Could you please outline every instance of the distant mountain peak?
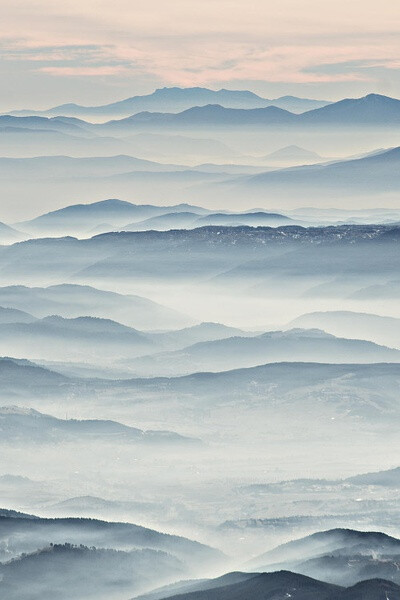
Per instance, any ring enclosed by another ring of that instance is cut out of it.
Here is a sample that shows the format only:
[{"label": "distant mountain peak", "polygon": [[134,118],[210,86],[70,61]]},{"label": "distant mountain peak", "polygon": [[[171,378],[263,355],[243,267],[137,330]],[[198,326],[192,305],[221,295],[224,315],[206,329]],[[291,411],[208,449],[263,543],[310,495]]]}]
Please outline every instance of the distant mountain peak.
[{"label": "distant mountain peak", "polygon": [[281,148],[263,157],[265,160],[282,159],[282,160],[289,159],[303,160],[318,159],[321,157],[318,154],[314,152],[293,144]]}]

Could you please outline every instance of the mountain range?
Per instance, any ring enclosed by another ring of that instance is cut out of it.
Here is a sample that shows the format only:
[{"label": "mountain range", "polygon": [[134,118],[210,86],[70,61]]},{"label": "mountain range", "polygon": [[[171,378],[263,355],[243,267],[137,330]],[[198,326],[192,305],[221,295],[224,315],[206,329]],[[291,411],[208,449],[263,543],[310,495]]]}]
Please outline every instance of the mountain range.
[{"label": "mountain range", "polygon": [[149,95],[131,97],[124,100],[101,106],[83,106],[75,104],[66,104],[42,111],[32,111],[28,110],[14,111],[13,115],[44,115],[49,116],[54,115],[71,116],[96,120],[100,119],[131,115],[143,111],[150,110],[170,112],[177,112],[195,106],[217,103],[227,107],[236,108],[257,108],[272,105],[296,112],[300,112],[329,104],[325,101],[314,100],[285,96],[272,100],[265,99],[252,92],[222,89],[217,91],[205,88],[183,88],[173,87],[157,89]]},{"label": "mountain range", "polygon": [[[101,288],[132,278],[134,282],[192,281],[210,280],[216,286],[230,286],[240,289],[252,288],[252,293],[265,294],[265,288],[276,297],[284,292],[285,297],[294,297],[308,293],[308,297],[349,295],[371,283],[383,283],[398,276],[398,227],[394,225],[348,225],[337,227],[302,227],[293,225],[285,227],[234,227],[214,226],[185,230],[108,233],[80,240],[69,237],[60,238],[36,239],[0,248],[0,267],[4,281],[35,282],[47,277],[60,281],[67,280],[80,284],[89,281]],[[84,296],[110,298],[115,296],[77,287],[70,287],[71,296],[76,304],[84,290]],[[79,316],[89,314],[81,304],[78,314],[63,314],[60,310],[47,308],[43,315]],[[135,327],[137,324],[113,314],[98,310],[90,316],[110,317]],[[0,306],[18,308],[29,312],[29,307],[5,301],[3,293],[0,289]],[[182,323],[183,317],[171,312],[169,320],[181,321],[180,327],[190,323]],[[18,286],[7,289],[7,295],[19,290]],[[51,289],[61,295],[67,288],[55,288]],[[368,254],[369,268],[365,269],[365,254]],[[279,278],[280,286],[270,284]],[[296,276],[302,268],[302,279]],[[326,284],[327,290],[318,288]],[[155,323],[149,327],[157,328]]]},{"label": "mountain range", "polygon": [[274,407],[276,415],[279,407],[293,411],[301,406],[304,417],[324,409],[324,413],[335,415],[346,415],[346,419],[354,418],[359,421],[366,421],[374,425],[378,423],[392,425],[399,412],[396,391],[400,381],[400,364],[381,363],[358,365],[354,364],[288,363],[273,363],[255,367],[215,373],[197,373],[181,377],[160,377],[118,380],[69,377],[26,360],[5,357],[0,359],[0,393],[3,403],[10,403],[10,391],[13,390],[13,396],[26,399],[50,397],[65,398],[73,391],[76,397],[92,398],[98,400],[109,396],[110,390],[117,394],[129,393],[131,398],[142,398],[145,394],[148,401],[156,404],[172,398],[177,406],[186,406],[188,393],[192,399],[192,408],[203,407],[206,402],[218,407],[226,402],[226,389],[230,390],[230,402],[235,406],[240,406],[244,399],[256,406],[267,394],[271,402],[263,408]]},{"label": "mountain range", "polygon": [[178,229],[182,228],[187,229],[212,225],[231,226],[247,225],[252,226],[276,226],[295,223],[293,219],[282,214],[267,211],[255,210],[249,212],[235,213],[228,211],[216,212],[196,206],[185,204],[167,206],[145,205],[138,205],[128,202],[115,199],[106,199],[98,202],[68,206],[39,216],[29,221],[19,222],[17,226],[32,235],[59,235],[84,234],[89,235],[103,230],[107,232],[115,230],[122,231],[138,231]]},{"label": "mountain range", "polygon": [[377,345],[367,341],[339,338],[316,329],[292,329],[285,332],[279,331],[265,333],[255,336],[232,337],[221,340],[203,342],[172,352],[156,354],[132,360],[132,368],[137,376],[151,376],[157,373],[162,376],[181,375],[198,371],[224,371],[270,363],[294,361],[334,363],[345,363],[400,362],[400,351]]},{"label": "mountain range", "polygon": [[389,97],[376,94],[371,94],[361,98],[344,100],[298,114],[293,113],[273,105],[262,108],[245,109],[241,108],[228,108],[215,103],[202,106],[193,106],[177,113],[152,112],[139,112],[123,119],[109,121],[103,124],[93,125],[91,130],[106,135],[120,134],[129,130],[164,129],[174,129],[218,127],[254,127],[265,126],[296,127],[353,126],[400,126],[400,101]]},{"label": "mountain range", "polygon": [[162,332],[140,331],[112,320],[95,317],[87,317],[67,318],[54,315],[39,319],[22,311],[0,307],[0,354],[8,352],[13,355],[54,361],[58,360],[91,361],[104,363],[105,357],[109,366],[122,357],[124,360],[163,350],[176,350],[195,343],[225,339],[234,335],[247,336],[257,335],[217,323],[203,323],[187,328]]},{"label": "mountain range", "polygon": [[179,112],[161,112],[139,111],[124,118],[112,120],[99,124],[92,124],[84,120],[66,116],[47,117],[35,116],[18,116],[6,115],[0,116],[0,129],[14,128],[46,130],[86,137],[97,135],[126,135],[136,130],[170,128],[174,129],[203,127],[250,126],[296,126],[300,127],[321,126],[400,126],[400,100],[377,94],[370,94],[361,98],[343,100],[297,114],[271,104],[260,108],[229,108],[215,102],[198,105],[190,103],[189,107]]}]

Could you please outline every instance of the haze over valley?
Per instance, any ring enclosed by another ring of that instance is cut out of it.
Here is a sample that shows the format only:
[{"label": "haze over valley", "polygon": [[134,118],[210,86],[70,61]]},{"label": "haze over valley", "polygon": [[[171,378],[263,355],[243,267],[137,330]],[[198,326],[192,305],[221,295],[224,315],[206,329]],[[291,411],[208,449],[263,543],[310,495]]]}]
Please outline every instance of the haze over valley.
[{"label": "haze over valley", "polygon": [[250,9],[241,2],[148,2],[144,7],[120,0],[115,3],[70,1],[65,7],[43,0],[15,4],[6,0],[4,23],[0,26],[2,86],[0,105],[0,599],[9,600],[400,600],[400,300],[400,96],[396,8],[339,0],[335,4],[284,0],[277,6],[257,0]]}]

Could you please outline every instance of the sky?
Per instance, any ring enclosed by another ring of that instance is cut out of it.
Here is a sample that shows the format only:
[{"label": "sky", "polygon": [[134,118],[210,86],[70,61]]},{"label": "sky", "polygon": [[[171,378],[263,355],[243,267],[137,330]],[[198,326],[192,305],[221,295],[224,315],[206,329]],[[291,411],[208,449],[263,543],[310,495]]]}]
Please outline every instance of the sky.
[{"label": "sky", "polygon": [[150,93],[156,88],[167,86],[249,89],[267,98],[288,94],[330,100],[361,96],[371,92],[400,97],[400,0],[93,0],[0,0],[0,68],[1,72],[0,111],[22,108],[46,108],[66,102],[90,105],[102,104],[138,94]]}]

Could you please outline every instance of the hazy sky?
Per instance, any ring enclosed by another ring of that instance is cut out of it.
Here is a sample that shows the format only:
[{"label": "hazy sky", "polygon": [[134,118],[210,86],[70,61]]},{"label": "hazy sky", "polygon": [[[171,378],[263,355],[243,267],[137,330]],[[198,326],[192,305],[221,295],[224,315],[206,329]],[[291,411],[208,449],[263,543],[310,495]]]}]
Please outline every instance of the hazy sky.
[{"label": "hazy sky", "polygon": [[156,87],[176,85],[239,89],[249,88],[267,97],[290,94],[331,99],[374,92],[400,97],[400,0],[63,0],[0,0],[0,65],[1,71],[0,110],[27,107],[46,107],[69,101],[91,104],[100,104],[132,95],[151,92]]}]

